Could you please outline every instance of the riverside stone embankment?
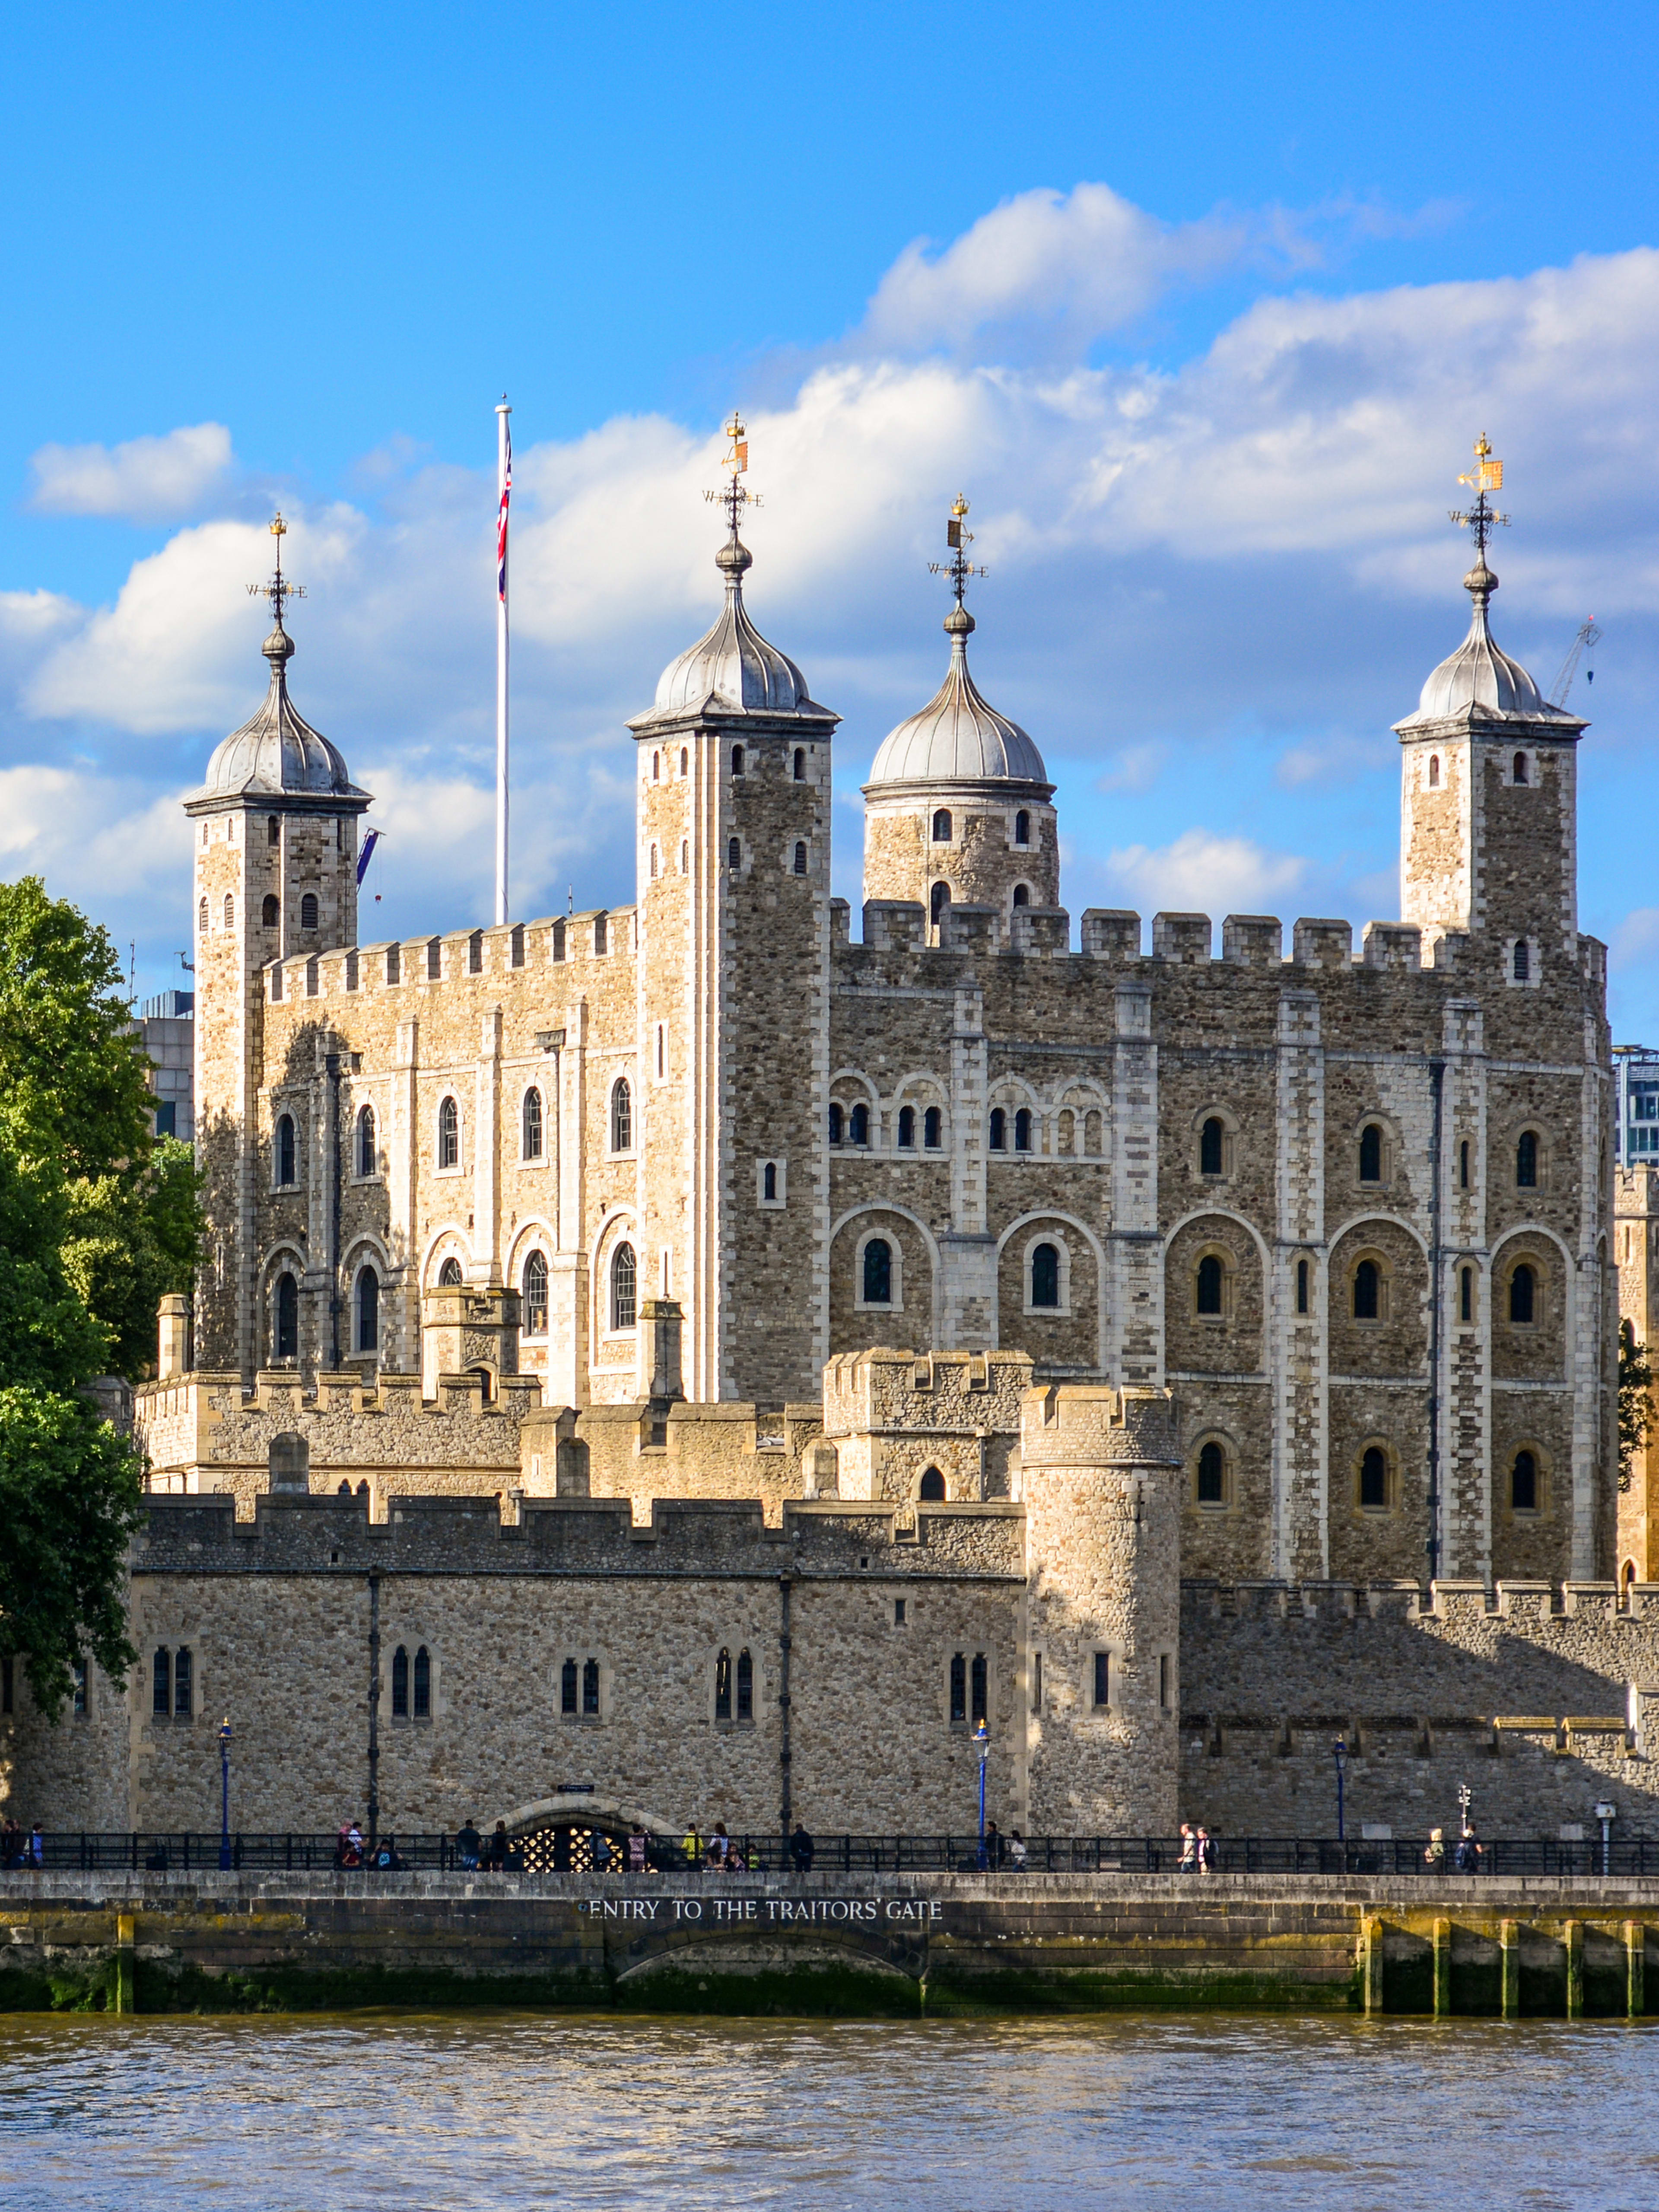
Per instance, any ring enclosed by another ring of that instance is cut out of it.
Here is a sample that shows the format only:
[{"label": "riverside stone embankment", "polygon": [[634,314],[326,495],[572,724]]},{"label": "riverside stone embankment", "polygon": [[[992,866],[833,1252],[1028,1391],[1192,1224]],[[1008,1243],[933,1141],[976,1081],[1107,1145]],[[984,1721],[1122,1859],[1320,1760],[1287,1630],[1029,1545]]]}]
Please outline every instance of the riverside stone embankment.
[{"label": "riverside stone embankment", "polygon": [[228,2011],[372,2006],[592,2006],[654,2010],[908,2015],[1187,2005],[1615,2016],[1645,2013],[1648,1955],[1659,1953],[1659,1881],[1307,1877],[872,1875],[742,1878],[447,1875],[0,1875],[0,2008]]}]

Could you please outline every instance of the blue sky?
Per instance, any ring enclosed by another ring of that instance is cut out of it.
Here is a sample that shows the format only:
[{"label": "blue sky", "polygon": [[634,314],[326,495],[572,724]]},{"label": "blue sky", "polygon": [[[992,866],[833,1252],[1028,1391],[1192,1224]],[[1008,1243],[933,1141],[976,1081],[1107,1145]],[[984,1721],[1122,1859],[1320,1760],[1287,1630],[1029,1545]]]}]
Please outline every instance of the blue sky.
[{"label": "blue sky", "polygon": [[943,663],[939,588],[925,574],[949,496],[967,490],[985,560],[974,666],[987,695],[1035,734],[1061,788],[1067,902],[1388,915],[1395,908],[1397,720],[1463,629],[1465,544],[1444,520],[1474,434],[1486,428],[1510,466],[1496,629],[1547,686],[1585,614],[1603,623],[1583,760],[1583,923],[1612,941],[1620,1034],[1659,1038],[1659,904],[1639,824],[1658,675],[1659,264],[1651,120],[1659,15],[1651,7],[1365,8],[382,9],[40,12],[10,23],[1,139],[10,333],[0,380],[0,868],[37,868],[137,945],[141,989],[163,986],[187,927],[187,850],[176,805],[216,738],[258,702],[262,521],[280,499],[310,599],[296,613],[295,696],[380,797],[387,836],[365,935],[458,926],[489,910],[493,400],[509,390],[520,463],[514,606],[520,910],[631,894],[628,714],[715,604],[708,511],[720,417],[737,398],[754,425],[753,611],[846,720],[838,744],[837,888],[858,897],[859,781],[884,730],[931,692]]}]

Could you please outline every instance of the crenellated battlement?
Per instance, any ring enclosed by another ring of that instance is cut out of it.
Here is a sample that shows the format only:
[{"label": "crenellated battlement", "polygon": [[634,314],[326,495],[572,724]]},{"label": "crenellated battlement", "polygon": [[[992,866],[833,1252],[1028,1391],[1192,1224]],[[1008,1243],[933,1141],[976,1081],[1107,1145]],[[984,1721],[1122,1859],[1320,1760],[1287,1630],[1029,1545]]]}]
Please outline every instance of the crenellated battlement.
[{"label": "crenellated battlement", "polygon": [[648,1522],[636,1522],[626,1498],[520,1498],[507,1516],[494,1496],[393,1494],[385,1520],[373,1520],[366,1500],[277,1492],[260,1495],[252,1520],[238,1520],[230,1498],[155,1498],[133,1547],[133,1571],[143,1575],[275,1572],[489,1575],[709,1577],[714,1578],[902,1576],[997,1580],[1024,1577],[1024,1516],[1018,1506],[855,1507],[836,1500],[788,1502],[779,1526],[768,1524],[760,1499],[658,1499]]}]

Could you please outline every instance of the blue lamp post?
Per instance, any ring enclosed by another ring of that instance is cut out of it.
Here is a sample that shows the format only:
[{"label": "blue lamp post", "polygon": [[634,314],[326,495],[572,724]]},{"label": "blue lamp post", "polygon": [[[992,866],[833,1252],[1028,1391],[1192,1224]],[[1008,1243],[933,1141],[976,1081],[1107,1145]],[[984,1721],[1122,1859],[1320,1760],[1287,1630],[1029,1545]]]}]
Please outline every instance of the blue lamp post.
[{"label": "blue lamp post", "polygon": [[979,1862],[982,1868],[986,1863],[985,1835],[986,1830],[986,1773],[988,1752],[988,1726],[982,1717],[973,1733],[972,1740],[978,1753],[979,1772]]},{"label": "blue lamp post", "polygon": [[1338,1739],[1333,1747],[1336,1774],[1336,1802],[1338,1841],[1346,1841],[1344,1784],[1347,1748],[1345,1741]]},{"label": "blue lamp post", "polygon": [[228,1783],[232,1734],[231,1725],[227,1716],[219,1732],[222,1766],[222,1830],[220,1849],[220,1868],[222,1872],[232,1869],[232,1850],[228,1822]]}]

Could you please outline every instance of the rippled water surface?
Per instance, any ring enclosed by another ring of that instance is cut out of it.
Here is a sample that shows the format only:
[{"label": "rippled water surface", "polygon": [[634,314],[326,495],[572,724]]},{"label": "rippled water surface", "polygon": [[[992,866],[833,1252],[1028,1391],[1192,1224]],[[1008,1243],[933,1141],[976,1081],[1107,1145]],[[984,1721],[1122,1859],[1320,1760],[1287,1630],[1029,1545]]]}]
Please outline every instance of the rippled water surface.
[{"label": "rippled water surface", "polygon": [[339,2212],[513,2212],[527,2206],[886,2208],[1253,2207],[1426,2208],[1659,2208],[1659,2026],[1122,2016],[1085,2022],[826,2024],[499,2015],[485,2019],[355,2015],[307,2020],[9,2019],[0,2042],[0,2203],[9,2212],[37,2208],[273,2208]]}]

